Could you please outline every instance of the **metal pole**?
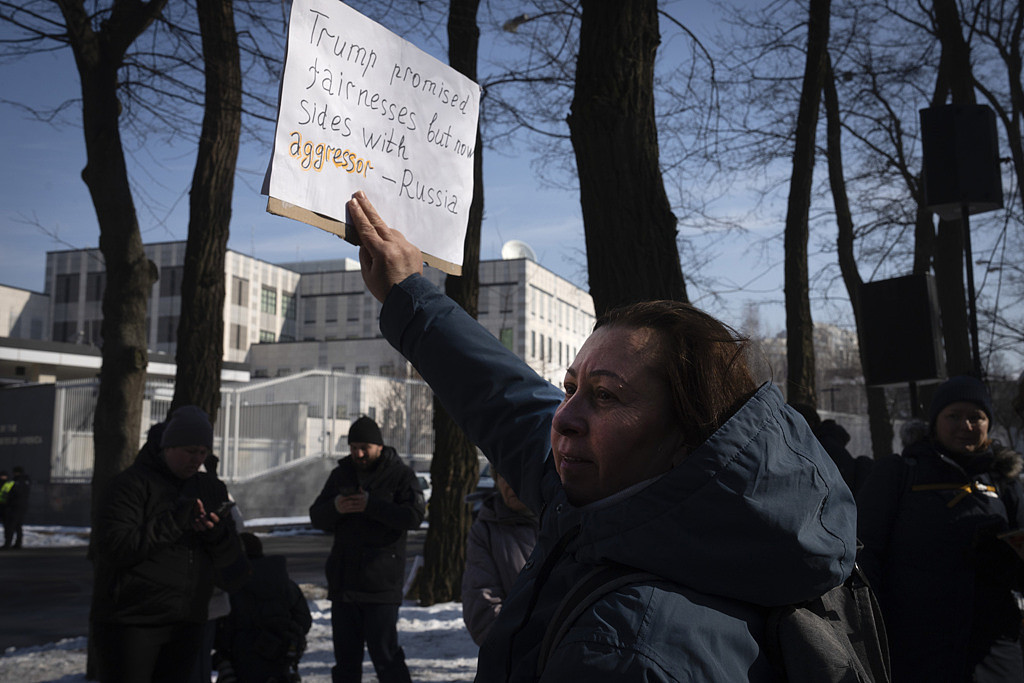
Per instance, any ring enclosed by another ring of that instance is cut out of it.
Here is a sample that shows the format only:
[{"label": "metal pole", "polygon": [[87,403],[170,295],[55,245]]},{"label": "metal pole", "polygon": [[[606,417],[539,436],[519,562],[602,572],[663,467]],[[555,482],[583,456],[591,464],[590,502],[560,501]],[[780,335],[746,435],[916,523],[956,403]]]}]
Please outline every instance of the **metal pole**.
[{"label": "metal pole", "polygon": [[974,373],[977,378],[982,379],[983,375],[980,354],[980,347],[978,335],[977,314],[975,294],[972,254],[969,221],[968,203],[961,203],[961,220],[963,228],[967,283],[968,288],[969,321],[971,333]]}]

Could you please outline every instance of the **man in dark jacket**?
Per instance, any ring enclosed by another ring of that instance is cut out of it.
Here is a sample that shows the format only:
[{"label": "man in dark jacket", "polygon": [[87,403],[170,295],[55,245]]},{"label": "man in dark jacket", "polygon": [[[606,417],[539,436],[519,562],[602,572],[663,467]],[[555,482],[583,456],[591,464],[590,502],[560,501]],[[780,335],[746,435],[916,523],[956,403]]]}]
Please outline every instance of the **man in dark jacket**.
[{"label": "man in dark jacket", "polygon": [[213,431],[206,414],[196,406],[178,407],[163,428],[154,428],[133,464],[111,480],[101,501],[89,552],[95,566],[95,580],[90,618],[100,677],[103,683],[151,681],[181,682],[188,679],[199,656],[210,597],[215,583],[226,590],[234,590],[244,581],[248,566],[230,514],[220,507],[226,500],[223,486],[200,468],[212,447]]},{"label": "man in dark jacket", "polygon": [[21,466],[15,466],[12,471],[12,484],[7,495],[4,516],[4,549],[18,549],[22,547],[23,537],[23,524],[27,512],[31,485],[31,480]]},{"label": "man in dark jacket", "polygon": [[397,636],[397,620],[404,582],[407,530],[418,528],[425,516],[424,498],[414,471],[401,461],[395,449],[384,445],[380,429],[372,419],[363,415],[352,424],[348,436],[350,452],[331,473],[323,489],[310,508],[310,518],[314,527],[334,534],[334,542],[326,566],[329,594],[332,604],[332,628],[336,663],[332,670],[332,681],[348,683],[361,680],[364,643],[368,649],[380,683],[409,682],[410,677]]}]

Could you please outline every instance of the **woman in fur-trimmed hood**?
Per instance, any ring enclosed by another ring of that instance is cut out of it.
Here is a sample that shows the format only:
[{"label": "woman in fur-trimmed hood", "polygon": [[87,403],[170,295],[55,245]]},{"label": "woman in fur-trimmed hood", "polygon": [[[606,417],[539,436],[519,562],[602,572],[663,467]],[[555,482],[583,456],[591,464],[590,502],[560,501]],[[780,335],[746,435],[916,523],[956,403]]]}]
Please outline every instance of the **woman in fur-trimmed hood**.
[{"label": "woman in fur-trimmed hood", "polygon": [[858,537],[866,545],[860,559],[882,605],[890,644],[893,681],[1024,681],[1024,659],[1018,641],[1022,615],[1012,591],[1024,588],[1024,563],[1001,534],[1024,529],[1024,495],[1019,478],[1024,458],[990,438],[991,400],[984,384],[971,376],[951,377],[938,388],[932,401],[929,419],[929,438],[908,446],[901,455],[879,461],[858,495]]}]

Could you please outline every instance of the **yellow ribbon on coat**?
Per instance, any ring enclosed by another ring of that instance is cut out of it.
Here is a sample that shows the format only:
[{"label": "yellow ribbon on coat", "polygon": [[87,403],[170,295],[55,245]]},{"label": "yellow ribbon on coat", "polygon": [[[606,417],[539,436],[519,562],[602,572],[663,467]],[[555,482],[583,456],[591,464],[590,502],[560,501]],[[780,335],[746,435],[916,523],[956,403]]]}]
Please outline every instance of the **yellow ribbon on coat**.
[{"label": "yellow ribbon on coat", "polygon": [[998,498],[997,489],[993,486],[988,485],[978,482],[971,482],[967,484],[949,483],[926,484],[914,485],[911,488],[912,491],[960,491],[946,505],[947,508],[952,508],[969,495],[973,493],[979,493],[992,495]]}]

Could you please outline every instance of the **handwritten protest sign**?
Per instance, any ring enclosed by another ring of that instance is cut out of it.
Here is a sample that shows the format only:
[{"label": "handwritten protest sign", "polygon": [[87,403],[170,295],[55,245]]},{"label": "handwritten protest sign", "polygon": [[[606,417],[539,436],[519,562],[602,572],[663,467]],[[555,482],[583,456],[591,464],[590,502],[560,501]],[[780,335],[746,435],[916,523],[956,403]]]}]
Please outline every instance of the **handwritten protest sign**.
[{"label": "handwritten protest sign", "polygon": [[273,152],[263,190],[269,197],[268,212],[295,218],[344,237],[345,203],[356,190],[364,190],[389,225],[399,229],[423,252],[426,261],[450,273],[460,274],[473,185],[473,165],[480,94],[479,85],[337,0],[294,0],[291,10],[287,48]]}]

